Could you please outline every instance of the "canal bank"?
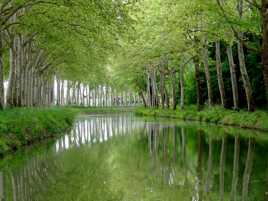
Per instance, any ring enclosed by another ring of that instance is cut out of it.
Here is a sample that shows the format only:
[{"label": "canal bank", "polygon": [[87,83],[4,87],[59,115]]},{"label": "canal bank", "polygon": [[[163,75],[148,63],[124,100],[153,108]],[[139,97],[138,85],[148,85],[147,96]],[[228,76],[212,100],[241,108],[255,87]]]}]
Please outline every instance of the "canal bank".
[{"label": "canal bank", "polygon": [[199,112],[194,106],[192,107],[187,107],[183,110],[177,109],[178,110],[166,109],[159,109],[139,108],[134,112],[140,116],[148,116],[168,118],[183,120],[192,121],[211,123],[215,124],[220,125],[232,126],[241,128],[254,129],[261,131],[268,131],[268,112],[266,111],[258,110],[254,112],[240,111],[227,110],[220,107],[205,108]]},{"label": "canal bank", "polygon": [[9,152],[15,151],[19,149],[24,146],[31,145],[49,138],[55,138],[59,137],[65,133],[72,128],[73,123],[76,117],[80,114],[107,113],[120,112],[124,112],[132,110],[128,108],[112,108],[114,107],[106,108],[96,108],[74,107],[63,107],[59,108],[55,107],[50,108],[22,108],[8,109],[0,112],[0,158],[4,155]]},{"label": "canal bank", "polygon": [[21,147],[32,144],[45,139],[54,137],[58,137],[72,127],[73,122],[78,111],[72,109],[58,108],[36,108],[32,109],[28,108],[20,108],[18,109],[9,109],[0,112],[0,155],[4,156],[3,155],[9,152],[17,150]]}]

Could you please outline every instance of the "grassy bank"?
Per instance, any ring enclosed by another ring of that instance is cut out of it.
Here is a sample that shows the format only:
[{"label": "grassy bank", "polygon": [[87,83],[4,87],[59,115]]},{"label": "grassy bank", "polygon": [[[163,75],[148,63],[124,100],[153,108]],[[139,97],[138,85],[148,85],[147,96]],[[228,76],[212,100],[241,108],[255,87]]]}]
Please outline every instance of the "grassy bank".
[{"label": "grassy bank", "polygon": [[28,145],[41,140],[59,135],[67,131],[71,126],[78,111],[73,109],[56,108],[38,109],[13,109],[2,111],[0,113],[0,156],[9,151],[15,150],[23,146]]},{"label": "grassy bank", "polygon": [[176,110],[176,111],[168,109],[151,109],[139,108],[134,112],[138,115],[145,116],[150,116],[170,118],[178,119],[183,120],[195,121],[211,123],[224,125],[233,126],[244,128],[256,129],[264,131],[268,131],[268,111],[257,111],[252,113],[244,111],[240,111],[238,112],[224,109],[220,107],[216,107],[209,109],[208,108],[201,111],[197,111],[196,107],[188,107],[183,110]]},{"label": "grassy bank", "polygon": [[100,114],[111,113],[115,113],[128,112],[135,111],[135,107],[90,107],[70,106],[68,107],[64,107],[70,109],[75,110],[80,113],[83,114],[92,114],[96,113]]},{"label": "grassy bank", "polygon": [[48,138],[57,137],[63,134],[72,127],[72,124],[75,118],[79,114],[109,113],[120,112],[124,112],[131,111],[131,108],[116,108],[112,107],[102,108],[69,107],[55,108],[24,108],[8,109],[0,112],[0,156],[5,153],[13,151],[18,149],[21,147],[32,144]]}]

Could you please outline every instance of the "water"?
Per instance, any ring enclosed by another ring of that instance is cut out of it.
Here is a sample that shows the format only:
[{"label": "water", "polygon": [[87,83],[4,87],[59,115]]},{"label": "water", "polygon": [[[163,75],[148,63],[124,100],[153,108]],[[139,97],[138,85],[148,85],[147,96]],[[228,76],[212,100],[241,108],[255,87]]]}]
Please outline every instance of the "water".
[{"label": "water", "polygon": [[232,201],[263,201],[268,200],[268,140],[267,133],[260,133],[249,130],[241,130],[228,127],[218,127],[211,125],[203,125],[192,123],[177,122],[163,119],[157,120],[139,118],[129,114],[121,114],[109,115],[80,116],[71,132],[55,142],[51,141],[23,151],[7,158],[0,163],[0,197],[7,201],[173,201],[177,200],[182,201],[221,201],[225,200]]}]

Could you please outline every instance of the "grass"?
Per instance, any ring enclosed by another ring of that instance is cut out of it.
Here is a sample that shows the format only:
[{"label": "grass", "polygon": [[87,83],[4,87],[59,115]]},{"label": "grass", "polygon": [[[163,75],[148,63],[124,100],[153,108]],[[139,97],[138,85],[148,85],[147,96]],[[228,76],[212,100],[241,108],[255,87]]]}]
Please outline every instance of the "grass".
[{"label": "grass", "polygon": [[10,109],[0,112],[0,153],[1,155],[7,152],[18,149],[23,146],[31,144],[34,142],[40,141],[44,139],[58,136],[67,131],[71,127],[77,113],[77,111],[72,109],[56,108],[47,108],[43,109],[39,108],[31,109],[19,108],[21,109]]},{"label": "grass", "polygon": [[91,107],[75,106],[70,106],[68,107],[64,107],[71,109],[76,110],[80,113],[83,114],[106,113],[112,113],[127,112],[134,111],[135,108],[133,107]]},{"label": "grass", "polygon": [[170,118],[193,121],[212,123],[216,124],[232,126],[243,128],[255,129],[264,131],[268,131],[268,112],[264,111],[258,110],[254,112],[240,111],[239,112],[231,110],[227,110],[220,107],[206,108],[202,111],[198,111],[195,106],[190,106],[182,110],[178,109],[174,111],[170,109],[153,109],[139,108],[134,112],[138,115],[143,116],[150,116]]},{"label": "grass", "polygon": [[56,108],[58,107],[48,108],[22,108],[8,109],[0,112],[0,156],[2,156],[8,152],[13,152],[11,151],[17,150],[21,147],[28,145],[50,138],[57,137],[65,133],[69,129],[71,128],[75,118],[79,114],[105,113],[122,112],[126,112],[132,109],[127,108],[116,108],[112,107],[102,108],[95,108],[77,107],[71,106],[69,107],[64,107]]}]

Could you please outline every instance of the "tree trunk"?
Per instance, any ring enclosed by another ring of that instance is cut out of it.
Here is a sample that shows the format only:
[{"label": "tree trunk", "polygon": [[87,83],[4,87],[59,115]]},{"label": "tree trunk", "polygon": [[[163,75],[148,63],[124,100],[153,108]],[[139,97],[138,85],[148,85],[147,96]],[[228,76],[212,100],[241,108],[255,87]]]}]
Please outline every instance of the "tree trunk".
[{"label": "tree trunk", "polygon": [[96,107],[96,89],[95,87],[92,91],[93,101],[93,106]]},{"label": "tree trunk", "polygon": [[238,49],[238,53],[239,61],[240,70],[242,78],[243,84],[245,91],[246,96],[247,104],[248,111],[254,111],[253,97],[252,94],[252,88],[249,77],[247,71],[245,62],[245,58],[244,54],[243,45],[241,41],[239,41],[237,45]]},{"label": "tree trunk", "polygon": [[54,101],[54,87],[55,89],[54,75],[51,76],[50,92],[50,104],[54,105],[55,104]]},{"label": "tree trunk", "polygon": [[0,110],[3,110],[4,108],[4,80],[3,65],[3,44],[2,35],[2,31],[0,31]]},{"label": "tree trunk", "polygon": [[35,108],[38,104],[38,98],[39,88],[40,78],[37,72],[34,72],[33,77],[35,81],[33,87],[33,93],[34,91],[33,95],[34,93],[33,98],[33,105]]},{"label": "tree trunk", "polygon": [[227,107],[226,106],[225,91],[223,78],[222,71],[221,54],[220,45],[220,41],[217,41],[215,45],[216,45],[216,65],[217,73],[218,85],[220,93],[221,100],[221,104],[223,107]]},{"label": "tree trunk", "polygon": [[[21,106],[26,106],[25,90],[26,80],[26,64],[25,59],[26,61],[26,54],[25,56],[26,47],[25,49],[22,45],[21,52],[21,71],[20,92],[21,102],[20,100]],[[23,37],[21,37],[21,38],[21,42],[23,45],[24,41]]]},{"label": "tree trunk", "polygon": [[262,0],[261,3],[261,7],[260,12],[261,10],[262,24],[262,49],[261,53],[262,61],[263,72],[265,87],[266,97],[267,103],[268,105],[268,11],[267,13],[268,7],[268,0]]},{"label": "tree trunk", "polygon": [[76,101],[76,96],[74,95],[76,95],[75,91],[76,93],[75,87],[76,83],[74,80],[72,83],[72,99],[71,104],[74,105]]},{"label": "tree trunk", "polygon": [[70,105],[70,91],[71,85],[71,81],[67,80],[67,96],[66,100],[67,98],[66,102],[67,100],[67,105]]},{"label": "tree trunk", "polygon": [[64,89],[64,85],[65,81],[63,79],[60,83],[61,87],[60,88],[61,96],[60,94],[60,99],[61,105],[64,105],[65,103],[65,95],[64,91],[65,93]]},{"label": "tree trunk", "polygon": [[200,69],[200,65],[197,58],[194,59],[195,71],[195,75],[196,85],[197,101],[197,109],[200,110],[203,103],[202,102],[202,91],[201,84]]},{"label": "tree trunk", "polygon": [[238,88],[236,72],[236,66],[234,62],[233,55],[232,47],[230,46],[228,46],[227,49],[227,53],[229,64],[230,73],[231,77],[232,90],[233,98],[233,108],[234,110],[238,110],[239,99],[238,94]]},{"label": "tree trunk", "polygon": [[56,79],[57,83],[57,106],[60,106],[61,102],[60,101],[60,96],[61,92],[60,94],[61,89],[60,84],[61,82],[59,77],[57,75]]},{"label": "tree trunk", "polygon": [[28,73],[28,77],[29,81],[27,89],[29,95],[28,96],[28,107],[31,107],[33,105],[32,102],[33,92],[32,90],[34,82],[33,75],[33,70],[34,69],[30,68]]},{"label": "tree trunk", "polygon": [[[169,109],[170,107],[170,100],[168,91],[166,87],[165,88],[165,103],[167,108]],[[157,98],[157,100],[158,100],[158,99]],[[158,104],[158,101],[157,102]],[[157,104],[157,106],[158,106],[158,105]]]},{"label": "tree trunk", "polygon": [[165,94],[165,76],[163,72],[161,70],[160,72],[160,87],[161,101],[162,109],[166,108],[165,107],[165,97],[166,99]]},{"label": "tree trunk", "polygon": [[147,79],[147,87],[148,101],[148,106],[151,107],[153,106],[153,98],[152,95],[153,97],[152,90],[151,82],[151,78],[150,74],[152,73],[148,72]]},{"label": "tree trunk", "polygon": [[90,85],[87,85],[88,93],[87,102],[88,100],[88,107],[91,107],[91,89]]},{"label": "tree trunk", "polygon": [[185,97],[184,92],[185,94],[184,78],[184,65],[181,65],[180,72],[180,93],[181,91],[180,96],[180,107],[183,111],[184,107],[184,101]]},{"label": "tree trunk", "polygon": [[15,84],[16,78],[16,65],[15,58],[16,60],[15,53],[15,41],[14,39],[10,39],[12,40],[11,44],[10,53],[10,63],[9,74],[8,85],[6,98],[6,102],[8,107],[12,107],[15,106],[15,98],[17,97],[14,97],[16,82]]},{"label": "tree trunk", "polygon": [[212,105],[212,92],[211,79],[209,67],[209,57],[208,52],[207,41],[205,41],[205,46],[203,50],[203,60],[205,71],[206,80],[207,84],[208,100],[208,106],[211,107]]},{"label": "tree trunk", "polygon": [[[243,84],[245,91],[247,102],[248,111],[254,111],[255,108],[254,108],[252,92],[252,88],[249,77],[247,71],[245,62],[245,58],[243,46],[242,40],[243,36],[243,32],[239,32],[239,36],[240,40],[238,42],[237,47],[238,55],[240,70],[242,78]],[[241,19],[242,19],[243,15],[243,0],[238,0],[238,4],[237,9],[238,9],[238,13]]]},{"label": "tree trunk", "polygon": [[23,56],[22,53],[22,45],[21,36],[17,36],[16,39],[16,88],[15,92],[16,91],[15,95],[16,99],[16,105],[17,107],[21,107],[21,90],[22,68],[22,63],[21,57]]},{"label": "tree trunk", "polygon": [[177,101],[176,88],[176,76],[175,72],[173,72],[171,73],[172,79],[172,89],[173,103],[173,110],[176,110],[177,105]]}]

